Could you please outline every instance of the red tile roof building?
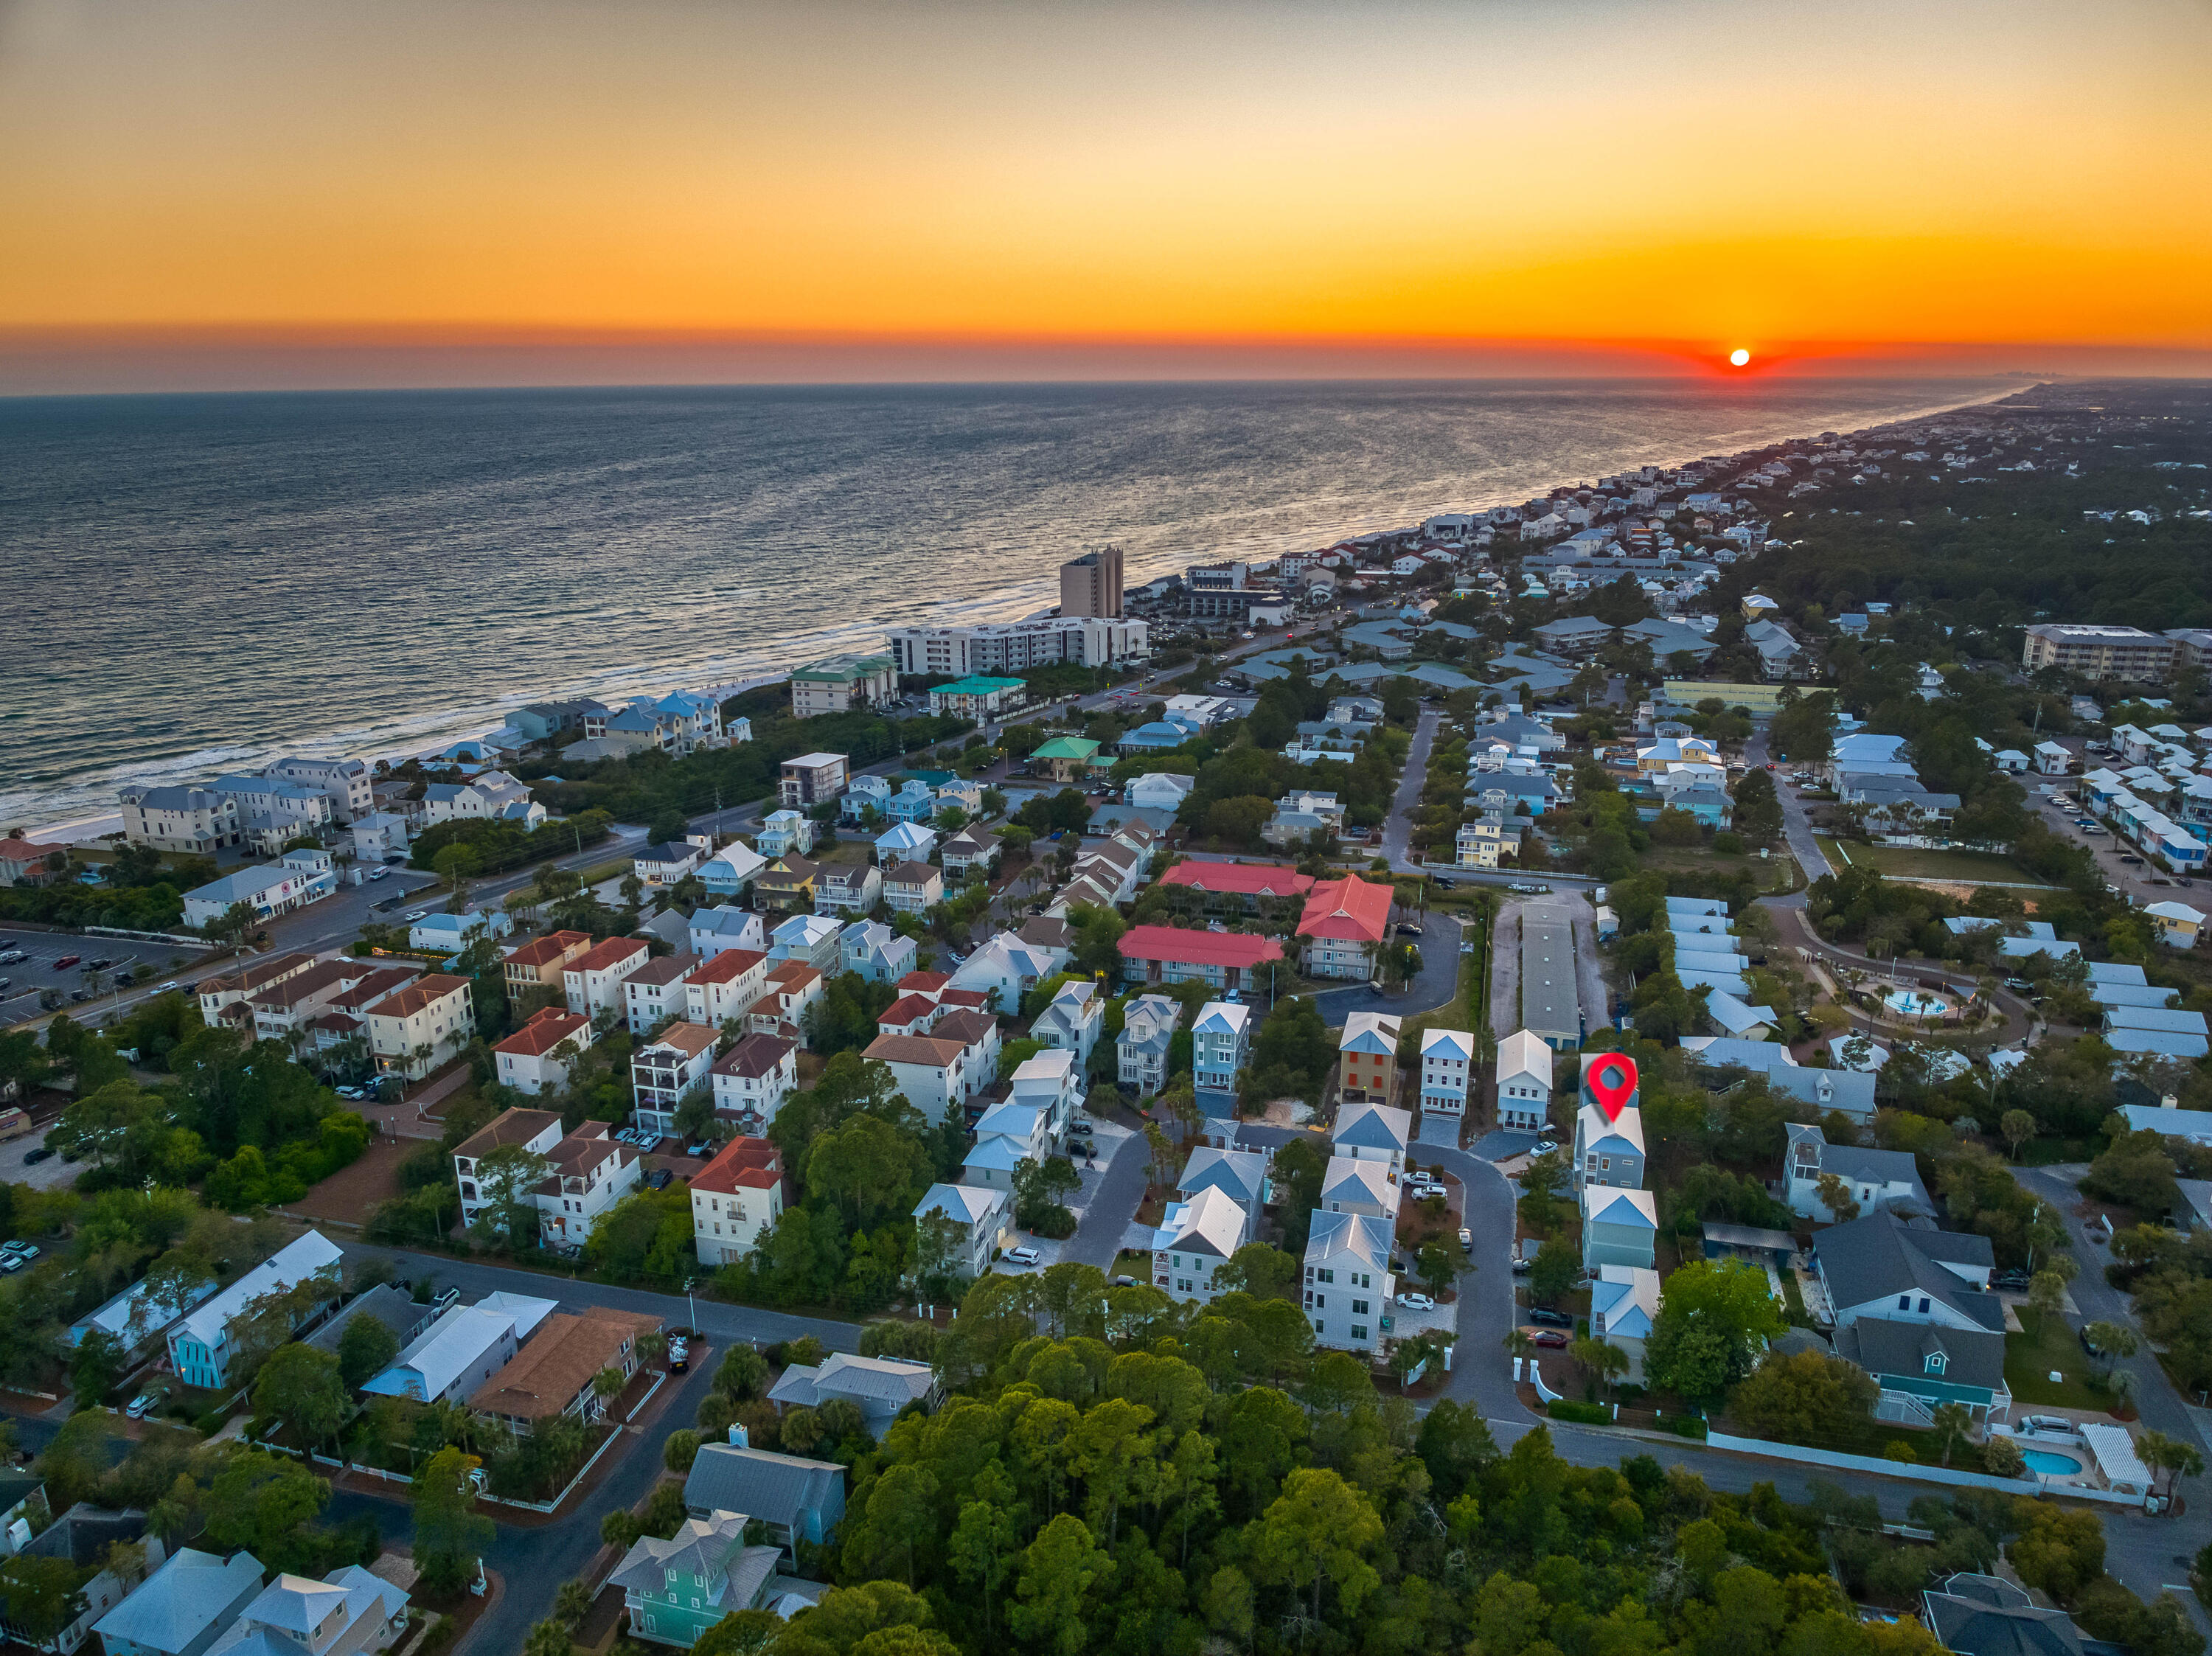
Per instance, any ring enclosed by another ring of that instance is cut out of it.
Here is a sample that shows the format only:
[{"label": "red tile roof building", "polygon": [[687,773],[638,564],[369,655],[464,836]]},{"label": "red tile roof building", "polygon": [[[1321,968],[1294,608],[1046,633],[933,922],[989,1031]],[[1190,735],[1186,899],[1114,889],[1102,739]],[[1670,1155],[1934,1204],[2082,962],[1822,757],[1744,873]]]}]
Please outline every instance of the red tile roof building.
[{"label": "red tile roof building", "polygon": [[727,1143],[690,1182],[696,1252],[702,1265],[718,1266],[739,1260],[756,1246],[758,1237],[781,1218],[786,1197],[780,1151],[769,1140],[756,1137],[738,1137]]},{"label": "red tile roof building", "polygon": [[1249,974],[1262,963],[1282,959],[1282,949],[1275,940],[1258,936],[1156,925],[1132,926],[1119,941],[1126,979],[1138,982],[1170,984],[1197,980],[1220,989],[1242,987]]},{"label": "red tile roof building", "polygon": [[1304,898],[1316,885],[1314,878],[1286,865],[1273,864],[1227,863],[1187,859],[1170,867],[1161,876],[1159,884],[1170,888],[1182,887],[1210,896],[1231,900],[1229,905],[1255,911],[1262,898]]},{"label": "red tile roof building", "polygon": [[1355,875],[1314,886],[1296,930],[1303,946],[1304,970],[1315,978],[1366,980],[1374,974],[1376,954],[1389,936],[1394,887],[1364,881]]}]

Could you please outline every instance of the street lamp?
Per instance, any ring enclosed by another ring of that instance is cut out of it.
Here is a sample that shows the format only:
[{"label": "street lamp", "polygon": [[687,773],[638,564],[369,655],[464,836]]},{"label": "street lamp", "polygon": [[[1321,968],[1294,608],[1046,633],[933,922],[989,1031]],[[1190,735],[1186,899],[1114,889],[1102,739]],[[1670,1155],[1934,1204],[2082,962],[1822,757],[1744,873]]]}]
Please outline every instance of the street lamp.
[{"label": "street lamp", "polygon": [[697,1322],[696,1306],[693,1292],[697,1278],[692,1276],[687,1278],[684,1285],[684,1291],[686,1295],[692,1331],[695,1336],[699,1332]]}]

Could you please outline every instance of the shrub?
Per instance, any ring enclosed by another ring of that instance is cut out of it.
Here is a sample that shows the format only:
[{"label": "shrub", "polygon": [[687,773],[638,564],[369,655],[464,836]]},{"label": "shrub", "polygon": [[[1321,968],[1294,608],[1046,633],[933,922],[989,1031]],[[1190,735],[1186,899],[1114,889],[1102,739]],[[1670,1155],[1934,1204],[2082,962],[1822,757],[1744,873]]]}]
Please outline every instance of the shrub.
[{"label": "shrub", "polygon": [[1703,1441],[1708,1435],[1708,1422],[1703,1417],[1679,1416],[1665,1421],[1668,1429],[1676,1435]]},{"label": "shrub", "polygon": [[1604,1405],[1560,1399],[1547,1404],[1547,1412],[1553,1418],[1573,1423],[1596,1424],[1609,1424],[1613,1418],[1611,1410]]}]

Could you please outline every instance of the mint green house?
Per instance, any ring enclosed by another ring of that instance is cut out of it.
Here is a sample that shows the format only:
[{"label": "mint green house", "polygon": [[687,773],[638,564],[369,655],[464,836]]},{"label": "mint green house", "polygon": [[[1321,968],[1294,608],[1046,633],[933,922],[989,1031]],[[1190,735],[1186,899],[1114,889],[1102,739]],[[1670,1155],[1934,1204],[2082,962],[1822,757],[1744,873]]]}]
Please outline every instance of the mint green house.
[{"label": "mint green house", "polygon": [[706,1519],[687,1519],[671,1539],[643,1537],[634,1544],[611,1580],[624,1592],[633,1637],[689,1648],[706,1629],[735,1611],[761,1607],[781,1553],[773,1546],[747,1547],[744,1541],[746,1517],[718,1510]]}]

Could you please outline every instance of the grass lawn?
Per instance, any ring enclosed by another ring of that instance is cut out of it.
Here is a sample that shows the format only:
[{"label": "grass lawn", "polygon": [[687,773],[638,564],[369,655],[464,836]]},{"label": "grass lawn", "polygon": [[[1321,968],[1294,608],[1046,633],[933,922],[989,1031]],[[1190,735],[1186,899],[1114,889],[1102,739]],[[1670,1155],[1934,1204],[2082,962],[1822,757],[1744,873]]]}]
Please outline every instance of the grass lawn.
[{"label": "grass lawn", "polygon": [[1965,883],[2000,883],[2048,889],[2007,857],[1981,852],[1859,844],[1845,845],[1823,836],[1816,841],[1835,865],[1870,867],[1889,877]]},{"label": "grass lawn", "polygon": [[[2017,1404],[2100,1410],[2105,1408],[2105,1400],[2087,1385],[2087,1360],[2073,1332],[2060,1318],[2043,1319],[2036,1311],[2022,1306],[2018,1312],[2023,1331],[2006,1334],[2005,1380]],[[2055,1383],[2047,1377],[2055,1369],[2064,1378]]]}]

